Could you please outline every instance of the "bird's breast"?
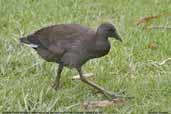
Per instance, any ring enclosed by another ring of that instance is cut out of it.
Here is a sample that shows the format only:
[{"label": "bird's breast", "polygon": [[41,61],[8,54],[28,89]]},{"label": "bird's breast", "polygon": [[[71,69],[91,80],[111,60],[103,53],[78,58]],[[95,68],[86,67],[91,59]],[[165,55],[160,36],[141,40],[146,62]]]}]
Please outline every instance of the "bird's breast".
[{"label": "bird's breast", "polygon": [[108,42],[99,42],[96,44],[96,48],[94,53],[96,57],[98,57],[105,56],[107,53],[108,55],[108,53],[110,49],[110,43]]}]

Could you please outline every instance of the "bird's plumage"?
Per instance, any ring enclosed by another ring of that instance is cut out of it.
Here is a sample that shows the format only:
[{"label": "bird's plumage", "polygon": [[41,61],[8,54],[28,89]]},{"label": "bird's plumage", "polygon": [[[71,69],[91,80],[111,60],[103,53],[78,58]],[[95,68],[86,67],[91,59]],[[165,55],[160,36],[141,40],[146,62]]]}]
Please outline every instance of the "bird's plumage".
[{"label": "bird's plumage", "polygon": [[41,29],[27,36],[26,39],[27,43],[33,46],[41,57],[48,61],[53,62],[62,63],[66,66],[73,67],[77,67],[83,64],[87,61],[92,58],[100,57],[105,55],[109,52],[110,46],[110,44],[107,38],[104,38],[96,33],[96,32],[91,29],[87,27],[84,27],[80,25],[76,24],[62,24],[58,25],[54,25],[47,27]]},{"label": "bird's plumage", "polygon": [[55,82],[53,86],[56,90],[59,86],[59,82],[63,68],[64,66],[72,68],[76,68],[80,76],[80,79],[84,82],[88,84],[102,92],[105,96],[116,97],[116,94],[112,94],[112,93],[107,91],[93,82],[89,81],[83,76],[81,68],[83,64],[84,64],[89,60],[95,58],[101,57],[109,53],[110,48],[110,44],[108,38],[109,37],[114,37],[118,40],[122,41],[113,25],[109,23],[103,23],[98,27],[97,31],[93,31],[92,29],[76,24],[64,24],[54,25],[47,27],[41,29],[31,34],[26,37],[20,38],[21,42],[26,44],[35,49],[40,56],[46,60],[50,62],[55,62],[59,64],[57,75]]}]

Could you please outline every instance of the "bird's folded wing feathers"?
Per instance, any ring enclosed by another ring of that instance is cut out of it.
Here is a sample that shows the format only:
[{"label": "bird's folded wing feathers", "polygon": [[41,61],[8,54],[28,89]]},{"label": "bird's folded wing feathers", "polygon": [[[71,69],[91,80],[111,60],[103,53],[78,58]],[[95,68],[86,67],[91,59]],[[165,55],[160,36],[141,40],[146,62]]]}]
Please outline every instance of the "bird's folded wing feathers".
[{"label": "bird's folded wing feathers", "polygon": [[70,48],[71,44],[73,44],[77,45],[76,41],[77,42],[84,39],[80,37],[86,37],[87,34],[86,33],[90,31],[92,32],[92,30],[88,28],[80,26],[81,25],[72,24],[68,25],[64,25],[60,24],[62,25],[55,25],[43,28],[35,32],[30,36],[32,36],[32,40],[37,43],[35,44],[36,46],[38,41],[38,44],[47,49],[54,54],[63,54]]}]

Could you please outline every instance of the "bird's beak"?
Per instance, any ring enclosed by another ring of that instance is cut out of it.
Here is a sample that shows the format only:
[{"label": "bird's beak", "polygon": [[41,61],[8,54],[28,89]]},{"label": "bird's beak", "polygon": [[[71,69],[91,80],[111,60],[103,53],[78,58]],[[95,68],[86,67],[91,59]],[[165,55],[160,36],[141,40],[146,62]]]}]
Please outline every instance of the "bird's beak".
[{"label": "bird's beak", "polygon": [[120,36],[117,32],[114,32],[113,36],[115,39],[120,41],[121,43],[122,41],[122,40]]}]

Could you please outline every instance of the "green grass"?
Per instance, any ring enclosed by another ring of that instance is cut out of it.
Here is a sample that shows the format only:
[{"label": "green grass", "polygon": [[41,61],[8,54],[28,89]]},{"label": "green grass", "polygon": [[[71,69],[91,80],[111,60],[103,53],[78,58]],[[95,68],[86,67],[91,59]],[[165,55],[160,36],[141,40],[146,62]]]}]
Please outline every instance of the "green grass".
[{"label": "green grass", "polygon": [[[0,111],[100,111],[108,113],[131,114],[146,114],[151,111],[160,112],[171,112],[171,64],[167,63],[162,66],[156,67],[151,63],[153,62],[163,60],[171,56],[171,34],[169,30],[143,30],[143,26],[138,26],[134,23],[141,17],[161,14],[171,12],[171,0],[0,0]],[[112,39],[110,39],[112,46],[110,53],[106,56],[102,58],[89,61],[83,68],[85,72],[91,72],[96,74],[94,81],[108,89],[108,90],[120,92],[124,91],[125,95],[134,96],[135,98],[122,105],[113,106],[88,110],[85,109],[81,106],[71,106],[76,104],[91,100],[104,100],[105,97],[95,95],[95,91],[80,81],[73,81],[69,78],[78,73],[74,70],[71,70],[66,68],[62,74],[61,82],[63,83],[61,89],[54,91],[50,86],[56,75],[57,64],[46,62],[38,56],[34,50],[24,46],[19,45],[19,37],[26,35],[40,28],[51,24],[66,23],[77,23],[88,26],[95,29],[100,24],[107,21],[108,22],[114,22],[124,41],[122,44]],[[160,25],[171,26],[170,17],[162,17],[144,25]],[[157,49],[149,49],[147,45],[151,42],[155,42],[159,45]]]}]

